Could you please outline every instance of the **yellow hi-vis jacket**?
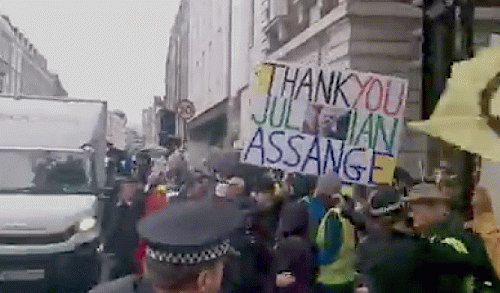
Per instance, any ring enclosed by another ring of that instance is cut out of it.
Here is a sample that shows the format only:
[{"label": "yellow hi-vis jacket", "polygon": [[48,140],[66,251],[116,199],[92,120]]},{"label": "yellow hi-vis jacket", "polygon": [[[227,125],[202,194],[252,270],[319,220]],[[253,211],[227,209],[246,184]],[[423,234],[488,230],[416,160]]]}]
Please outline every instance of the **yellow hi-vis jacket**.
[{"label": "yellow hi-vis jacket", "polygon": [[[330,216],[335,216],[340,220],[342,228],[342,243],[336,259],[334,262],[327,265],[321,265],[317,282],[326,285],[339,285],[348,283],[354,281],[355,275],[355,270],[354,268],[356,260],[355,241],[354,227],[350,222],[341,215],[340,209],[333,208],[326,213],[319,224],[316,235],[310,235],[321,250],[325,245],[326,224]],[[311,198],[305,196],[303,199],[309,205],[311,201]],[[309,227],[310,231],[314,227]]]},{"label": "yellow hi-vis jacket", "polygon": [[335,214],[341,222],[342,228],[342,244],[336,261],[328,265],[320,266],[320,271],[317,282],[328,285],[345,284],[354,281],[355,275],[355,270],[354,268],[356,260],[355,241],[354,228],[350,222],[342,216],[340,210],[336,209],[330,209],[325,216],[319,225],[316,239],[316,243],[321,247],[325,242],[326,221],[331,214]]}]

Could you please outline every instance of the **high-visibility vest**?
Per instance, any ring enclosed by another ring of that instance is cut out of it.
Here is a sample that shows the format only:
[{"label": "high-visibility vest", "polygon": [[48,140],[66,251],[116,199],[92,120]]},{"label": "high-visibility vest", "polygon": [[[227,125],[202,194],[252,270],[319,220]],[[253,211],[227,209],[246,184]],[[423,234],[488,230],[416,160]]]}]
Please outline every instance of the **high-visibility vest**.
[{"label": "high-visibility vest", "polygon": [[356,260],[355,241],[354,228],[350,222],[342,216],[340,210],[336,209],[330,209],[326,214],[319,226],[316,238],[316,242],[320,248],[324,245],[325,241],[326,223],[328,219],[332,214],[340,220],[342,228],[342,243],[336,260],[331,264],[320,266],[320,271],[317,282],[330,285],[343,284],[354,281],[355,277],[355,270],[354,268]]},{"label": "high-visibility vest", "polygon": [[[314,221],[313,217],[309,216],[309,231],[310,239],[313,240],[320,249],[325,246],[325,238],[327,221],[331,216],[335,216],[340,221],[342,229],[342,243],[336,259],[334,262],[326,265],[320,265],[320,271],[317,280],[318,283],[329,285],[345,284],[354,281],[355,275],[355,270],[354,268],[356,260],[355,241],[354,227],[350,222],[341,215],[341,210],[333,208],[327,211],[318,225],[312,226]],[[305,197],[301,199],[309,205],[311,202],[311,197]]]}]

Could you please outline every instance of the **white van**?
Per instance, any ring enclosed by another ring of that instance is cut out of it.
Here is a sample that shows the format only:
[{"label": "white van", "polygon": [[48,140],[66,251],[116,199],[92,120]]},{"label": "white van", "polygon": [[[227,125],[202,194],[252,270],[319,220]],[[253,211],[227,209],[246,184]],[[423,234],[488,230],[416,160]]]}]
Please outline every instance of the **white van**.
[{"label": "white van", "polygon": [[0,96],[0,292],[85,292],[97,282],[99,274],[99,257],[98,252],[100,228],[100,199],[105,181],[104,160],[106,149],[105,139],[107,107],[106,102],[62,98],[20,97]]}]

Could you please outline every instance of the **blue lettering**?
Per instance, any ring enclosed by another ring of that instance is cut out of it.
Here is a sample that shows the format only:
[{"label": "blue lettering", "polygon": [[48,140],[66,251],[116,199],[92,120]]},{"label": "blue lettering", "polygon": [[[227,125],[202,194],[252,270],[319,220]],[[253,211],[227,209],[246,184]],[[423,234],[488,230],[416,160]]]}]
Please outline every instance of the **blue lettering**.
[{"label": "blue lettering", "polygon": [[296,160],[294,163],[290,163],[289,161],[284,161],[283,163],[289,167],[295,167],[300,163],[301,159],[300,153],[299,152],[295,146],[293,145],[293,141],[297,139],[303,140],[306,138],[302,135],[294,135],[296,136],[291,136],[288,140],[288,144],[289,146],[295,154],[297,159]]},{"label": "blue lettering", "polygon": [[267,158],[267,162],[274,164],[278,163],[282,158],[283,156],[283,151],[276,143],[273,139],[276,135],[283,135],[286,133],[283,131],[273,131],[269,136],[269,142],[272,147],[278,152],[278,157],[275,159],[273,159]]},{"label": "blue lettering", "polygon": [[327,146],[324,161],[323,169],[324,173],[326,173],[329,160],[331,160],[333,164],[333,168],[332,170],[338,174],[341,165],[341,161],[344,151],[345,142],[343,140],[341,146],[340,153],[337,160],[335,157],[334,149],[332,145],[332,140],[328,139],[327,140]]},{"label": "blue lettering", "polygon": [[[366,170],[366,167],[361,166],[357,165],[353,165],[349,164],[349,160],[351,155],[354,153],[364,152],[366,150],[362,148],[353,148],[348,151],[345,156],[343,162],[343,172],[346,177],[347,178],[352,181],[357,181],[361,180],[362,172]],[[348,172],[350,170],[354,170],[355,175],[353,175]]]},{"label": "blue lettering", "polygon": [[[301,170],[303,173],[305,169],[309,161],[309,160],[313,160],[317,162],[317,175],[321,174],[321,168],[320,151],[319,138],[317,135],[314,139],[312,144],[309,150],[305,160],[302,166]],[[314,153],[312,152],[315,152],[315,156],[310,156]]]},{"label": "blue lettering", "polygon": [[[251,149],[256,148],[254,149],[260,150],[261,154],[261,165],[265,164],[264,163],[264,160],[265,154],[263,136],[263,132],[262,128],[258,127],[256,131],[254,136],[251,141],[246,151],[244,158],[245,161],[247,161],[248,156]],[[258,144],[254,144],[257,140]]]}]

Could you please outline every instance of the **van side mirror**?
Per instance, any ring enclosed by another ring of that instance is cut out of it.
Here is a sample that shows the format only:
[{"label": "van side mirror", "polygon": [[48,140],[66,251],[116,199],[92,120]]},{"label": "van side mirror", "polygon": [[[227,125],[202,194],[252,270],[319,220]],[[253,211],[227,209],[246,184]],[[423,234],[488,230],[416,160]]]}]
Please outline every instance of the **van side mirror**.
[{"label": "van side mirror", "polygon": [[102,195],[103,195],[103,194],[107,196],[111,195],[114,190],[114,188],[109,186],[104,186],[106,187],[99,188],[99,194]]}]

